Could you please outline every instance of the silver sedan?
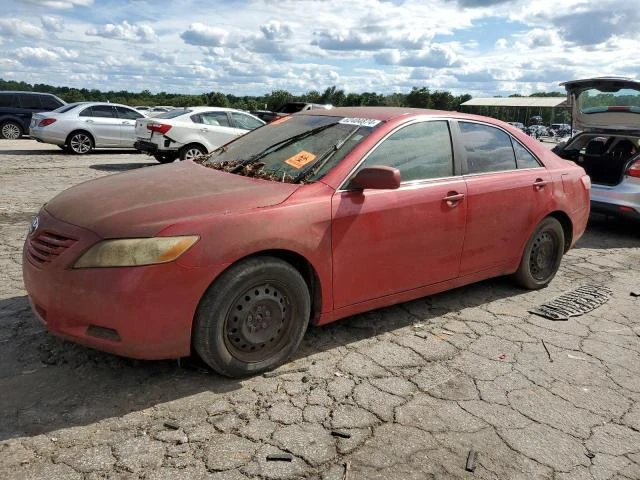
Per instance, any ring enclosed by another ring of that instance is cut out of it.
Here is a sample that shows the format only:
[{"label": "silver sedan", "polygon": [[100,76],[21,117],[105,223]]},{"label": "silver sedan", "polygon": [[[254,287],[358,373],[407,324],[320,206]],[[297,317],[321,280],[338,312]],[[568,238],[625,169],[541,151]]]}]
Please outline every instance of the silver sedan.
[{"label": "silver sedan", "polygon": [[142,113],[124,105],[101,102],[80,102],[65,105],[51,112],[45,112],[33,115],[30,126],[30,136],[40,142],[55,144],[64,150],[76,154],[85,154],[90,152],[95,148],[132,148],[135,141],[135,120],[146,116]]}]

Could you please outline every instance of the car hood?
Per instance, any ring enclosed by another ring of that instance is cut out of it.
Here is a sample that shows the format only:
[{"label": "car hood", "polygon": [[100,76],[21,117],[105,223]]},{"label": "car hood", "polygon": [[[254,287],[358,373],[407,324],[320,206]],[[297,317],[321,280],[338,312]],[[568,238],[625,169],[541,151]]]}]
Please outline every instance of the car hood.
[{"label": "car hood", "polygon": [[605,106],[581,109],[579,100],[580,94],[588,90],[598,90],[604,94],[615,94],[623,90],[634,90],[634,97],[640,101],[640,82],[628,78],[610,77],[593,78],[569,81],[559,84],[565,87],[572,110],[573,128],[577,130],[595,132],[611,132],[615,131],[634,132],[640,132],[640,106],[621,106],[614,102]]},{"label": "car hood", "polygon": [[144,237],[156,235],[162,229],[183,220],[201,216],[226,215],[261,207],[267,207],[281,203],[297,189],[300,185],[261,180],[223,172],[201,166],[189,161],[173,164],[152,166],[125,173],[104,177],[86,182],[62,192],[45,205],[45,209],[52,215],[65,222],[91,230],[104,238],[133,237]]}]

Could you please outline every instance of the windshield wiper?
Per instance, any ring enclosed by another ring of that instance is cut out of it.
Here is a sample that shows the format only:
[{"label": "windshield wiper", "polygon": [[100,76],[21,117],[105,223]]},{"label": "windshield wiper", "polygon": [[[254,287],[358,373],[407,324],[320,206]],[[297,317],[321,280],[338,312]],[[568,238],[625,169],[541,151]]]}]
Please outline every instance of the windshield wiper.
[{"label": "windshield wiper", "polygon": [[229,170],[230,173],[236,173],[244,167],[248,165],[256,162],[268,155],[268,154],[276,152],[296,142],[297,141],[320,132],[339,123],[340,122],[336,122],[318,127],[301,133],[289,138],[280,141],[273,144],[254,156],[241,161],[236,166]]},{"label": "windshield wiper", "polygon": [[292,183],[298,183],[325,165],[330,160],[334,153],[338,151],[347,141],[351,139],[360,128],[362,126],[357,126],[342,139],[337,142],[319,156],[315,162],[304,169],[293,179]]}]

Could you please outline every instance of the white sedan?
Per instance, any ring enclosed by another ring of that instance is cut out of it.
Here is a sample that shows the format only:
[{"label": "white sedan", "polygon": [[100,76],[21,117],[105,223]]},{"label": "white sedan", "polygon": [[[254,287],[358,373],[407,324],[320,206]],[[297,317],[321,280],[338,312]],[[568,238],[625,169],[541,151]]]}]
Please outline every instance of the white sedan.
[{"label": "white sedan", "polygon": [[236,137],[265,124],[262,120],[239,110],[217,107],[187,107],[173,110],[155,117],[139,119],[136,123],[135,130],[137,138],[134,147],[140,151],[152,155],[161,163],[169,163],[178,158],[182,160],[194,158],[212,151]]},{"label": "white sedan", "polygon": [[40,142],[54,144],[68,152],[76,154],[87,154],[95,148],[131,148],[135,141],[135,127],[134,123],[137,119],[144,118],[144,114],[124,105],[101,102],[79,102],[65,105],[53,111],[34,114],[30,124],[30,136]]}]

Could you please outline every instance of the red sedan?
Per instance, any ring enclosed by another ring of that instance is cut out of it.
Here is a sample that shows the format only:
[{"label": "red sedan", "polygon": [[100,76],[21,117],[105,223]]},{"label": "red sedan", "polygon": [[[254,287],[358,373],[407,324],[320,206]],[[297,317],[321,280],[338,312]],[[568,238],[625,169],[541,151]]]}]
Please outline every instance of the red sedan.
[{"label": "red sedan", "polygon": [[255,130],[195,162],[187,161],[100,178],[68,189],[45,205],[34,220],[24,248],[23,273],[33,310],[51,332],[84,345],[126,356],[148,359],[178,358],[195,351],[215,370],[227,376],[244,376],[275,367],[296,350],[309,323],[320,325],[364,311],[402,302],[499,275],[513,274],[516,282],[528,289],[544,288],[557,273],[562,256],[584,232],[589,212],[589,179],[581,168],[556,156],[514,127],[493,119],[451,112],[392,108],[342,108],[294,114]]}]

